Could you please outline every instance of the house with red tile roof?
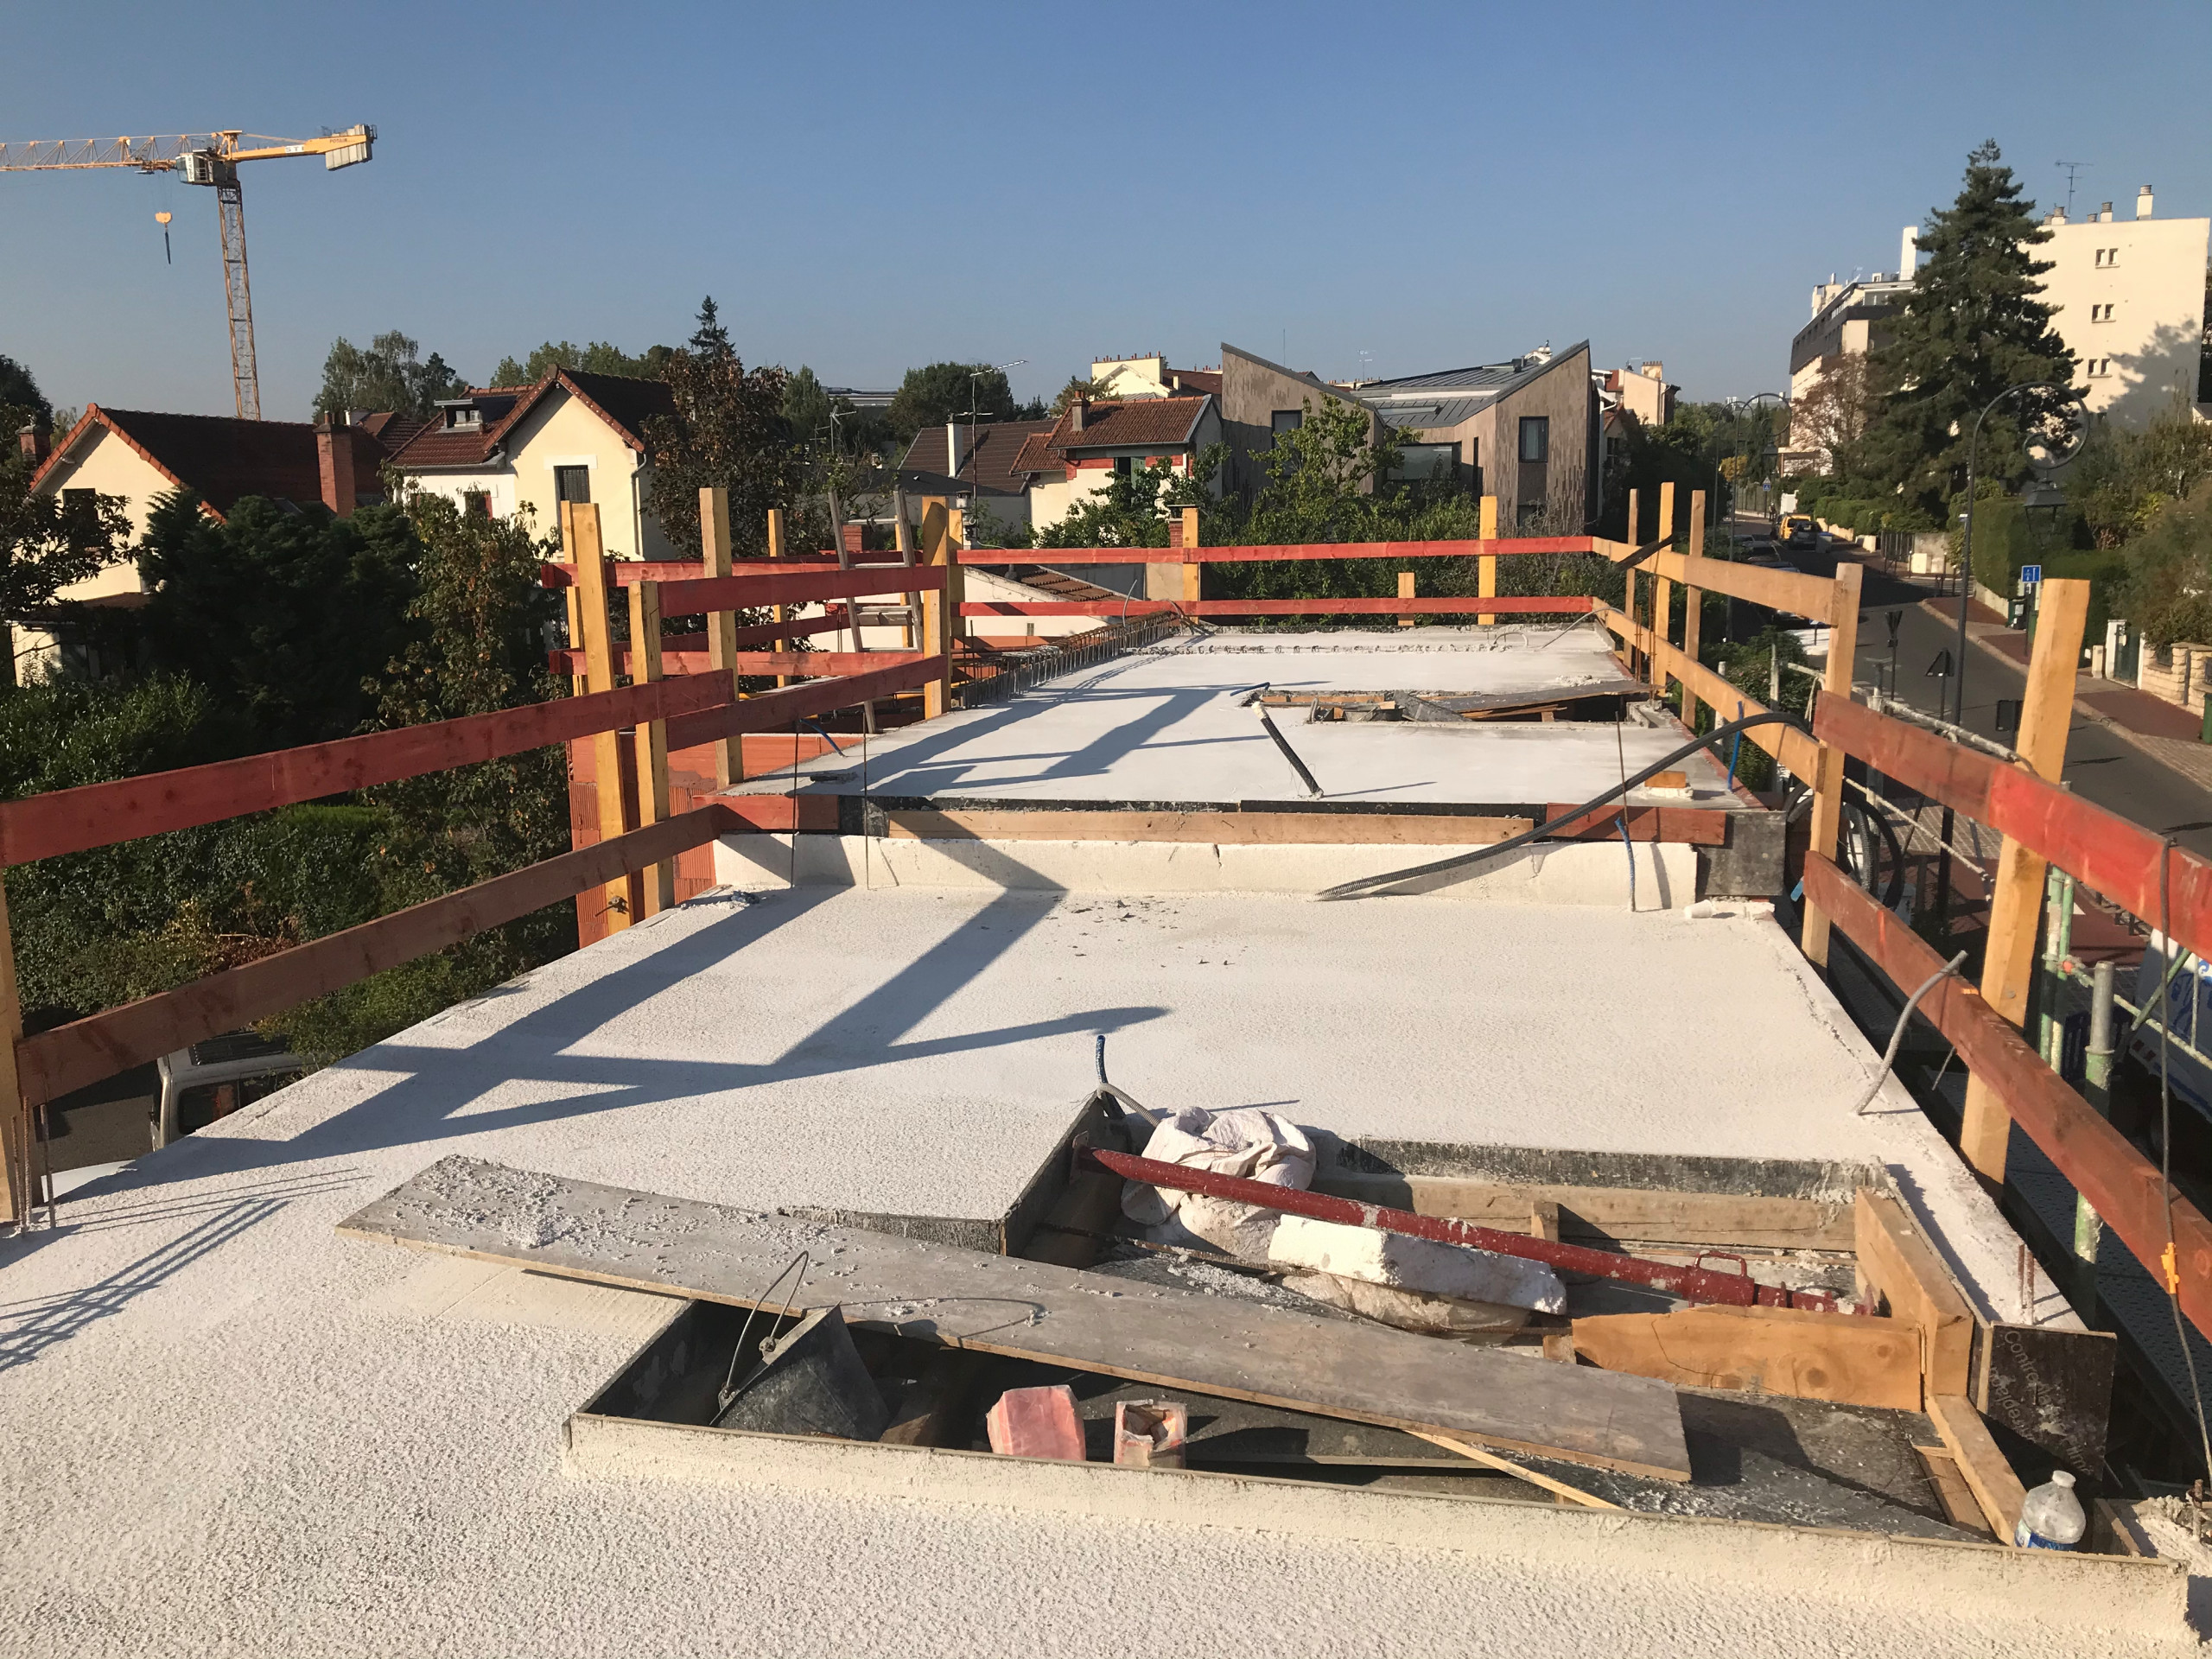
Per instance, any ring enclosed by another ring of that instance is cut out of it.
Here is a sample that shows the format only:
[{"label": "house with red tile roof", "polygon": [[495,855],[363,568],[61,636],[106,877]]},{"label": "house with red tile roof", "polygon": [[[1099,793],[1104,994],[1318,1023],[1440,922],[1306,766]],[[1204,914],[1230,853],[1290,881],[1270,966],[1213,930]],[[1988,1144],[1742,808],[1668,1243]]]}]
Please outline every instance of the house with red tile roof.
[{"label": "house with red tile roof", "polygon": [[[208,518],[222,523],[241,499],[257,495],[305,508],[319,505],[341,515],[384,499],[380,472],[391,454],[386,442],[404,437],[411,429],[408,422],[385,413],[309,423],[111,409],[94,404],[48,452],[42,434],[25,432],[20,440],[40,461],[29,486],[34,494],[64,497],[80,492],[118,498],[124,504],[133,542],[142,538],[156,502],[182,488],[197,494]],[[145,591],[136,562],[126,561],[61,591],[60,600],[84,603],[130,606],[143,602]],[[24,628],[15,638],[19,674],[52,658],[56,647],[51,635]]]},{"label": "house with red tile roof", "polygon": [[562,501],[597,504],[604,544],[610,557],[665,560],[696,556],[670,543],[651,510],[652,464],[645,427],[653,416],[675,413],[671,393],[662,381],[557,368],[532,387],[474,389],[464,397],[439,403],[433,421],[407,436],[391,463],[415,488],[448,496],[468,509],[502,518],[524,511],[538,535],[556,533]]},{"label": "house with red tile roof", "polygon": [[1023,529],[1030,524],[1029,475],[1014,468],[1029,438],[1051,433],[1056,422],[1041,420],[970,423],[958,421],[924,428],[917,435],[898,470],[898,484],[911,496],[938,497],[963,507],[980,544],[989,544],[994,539],[977,515],[987,514],[1001,528]]},{"label": "house with red tile roof", "polygon": [[1115,478],[1161,461],[1186,476],[1205,448],[1224,439],[1217,399],[1209,392],[1196,395],[1145,397],[1112,402],[1074,401],[1049,429],[1027,437],[1011,467],[1027,478],[1031,522],[1041,527],[1056,524],[1081,502],[1106,490]]}]

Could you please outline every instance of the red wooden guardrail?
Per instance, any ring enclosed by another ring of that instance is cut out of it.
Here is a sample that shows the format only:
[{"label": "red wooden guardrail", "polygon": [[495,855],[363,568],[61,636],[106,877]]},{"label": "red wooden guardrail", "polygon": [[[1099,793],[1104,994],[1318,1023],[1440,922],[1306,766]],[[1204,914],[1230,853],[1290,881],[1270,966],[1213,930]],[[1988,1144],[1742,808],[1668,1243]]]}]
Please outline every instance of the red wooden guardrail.
[{"label": "red wooden guardrail", "polygon": [[1194,616],[1344,615],[1399,616],[1411,614],[1588,613],[1596,602],[1584,595],[1484,597],[1464,595],[1421,598],[1252,599],[1177,601],[1134,599],[1125,601],[964,601],[957,607],[961,616],[1066,616],[1108,618],[1173,613]]},{"label": "red wooden guardrail", "polygon": [[1141,547],[963,550],[958,556],[960,565],[982,567],[1037,564],[1101,564],[1224,563],[1337,559],[1408,559],[1571,554],[1596,551],[1594,537],[1567,537],[1325,543],[1246,544],[1160,548]]}]

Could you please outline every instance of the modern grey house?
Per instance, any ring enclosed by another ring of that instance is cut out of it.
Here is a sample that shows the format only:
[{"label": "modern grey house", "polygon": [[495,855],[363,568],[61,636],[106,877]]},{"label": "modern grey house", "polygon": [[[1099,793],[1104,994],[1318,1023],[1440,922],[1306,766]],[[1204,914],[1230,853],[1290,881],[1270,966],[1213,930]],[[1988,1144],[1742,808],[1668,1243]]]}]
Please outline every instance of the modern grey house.
[{"label": "modern grey house", "polygon": [[1326,400],[1360,406],[1407,438],[1401,478],[1453,480],[1469,493],[1497,496],[1501,526],[1530,532],[1580,533],[1595,520],[1602,506],[1599,397],[1592,383],[1587,340],[1555,353],[1547,346],[1508,361],[1349,385],[1328,383],[1224,344],[1222,404],[1230,455],[1229,486],[1249,497],[1265,480],[1260,460],[1283,431],[1296,428],[1306,406]]}]

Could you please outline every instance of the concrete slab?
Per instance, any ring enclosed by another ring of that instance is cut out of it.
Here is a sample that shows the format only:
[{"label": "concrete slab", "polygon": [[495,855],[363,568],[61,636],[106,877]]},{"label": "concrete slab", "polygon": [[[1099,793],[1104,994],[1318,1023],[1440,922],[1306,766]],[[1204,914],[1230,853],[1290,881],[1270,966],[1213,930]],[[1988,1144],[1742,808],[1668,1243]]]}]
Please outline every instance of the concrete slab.
[{"label": "concrete slab", "polygon": [[1789,1594],[1707,1567],[1729,1549],[1700,1534],[1662,1562],[1630,1552],[1603,1573],[1577,1554],[1459,1538],[1286,1537],[1210,1516],[1150,1520],[1136,1548],[1122,1522],[758,1483],[720,1490],[563,1475],[560,1427],[620,1365],[657,1309],[418,1274],[420,1257],[333,1236],[335,1221],[448,1152],[720,1202],[988,1215],[1010,1201],[1090,1085],[1091,1033],[1107,1031],[1115,1078],[1152,1105],[1262,1103],[1353,1135],[1882,1161],[1980,1296],[2010,1316],[2011,1236],[1903,1096],[1852,1118],[1872,1056],[1770,922],[1402,899],[1331,906],[1275,898],[1091,899],[1025,893],[805,890],[695,901],[289,1087],[64,1204],[62,1231],[0,1243],[0,1410],[12,1471],[0,1545],[0,1624],[35,1651],[365,1653],[988,1650],[1116,1654],[1170,1642],[1217,1654],[1389,1651],[1473,1628],[1532,1653],[1825,1653],[2147,1652],[2156,1634],[2101,1630],[2091,1598],[2071,1626],[2038,1622],[2012,1599],[1871,1578],[1788,1574]]},{"label": "concrete slab", "polygon": [[[1619,679],[1623,670],[1591,626],[1572,629],[1413,630],[1414,644],[1389,634],[1229,634],[1173,640],[1045,684],[1014,699],[860,742],[797,768],[801,793],[869,794],[880,799],[950,797],[978,800],[1203,804],[1306,801],[1306,788],[1245,703],[1263,683],[1281,690],[1554,691]],[[1578,803],[1658,760],[1683,741],[1679,732],[1629,723],[1311,722],[1301,708],[1274,711],[1278,726],[1321,785],[1325,802],[1347,804]],[[1631,792],[1635,804],[1717,806],[1727,803],[1725,767],[1703,754],[1686,763],[1694,794]],[[779,773],[743,785],[747,793],[791,790],[795,775]]]}]

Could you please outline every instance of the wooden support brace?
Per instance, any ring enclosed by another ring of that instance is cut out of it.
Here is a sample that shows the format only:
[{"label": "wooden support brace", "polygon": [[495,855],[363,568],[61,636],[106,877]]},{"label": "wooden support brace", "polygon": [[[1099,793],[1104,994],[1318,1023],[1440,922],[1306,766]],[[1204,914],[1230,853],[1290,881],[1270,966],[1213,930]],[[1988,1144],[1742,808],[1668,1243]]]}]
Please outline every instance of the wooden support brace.
[{"label": "wooden support brace", "polygon": [[[1399,598],[1408,599],[1415,598],[1415,576],[1412,571],[1400,571],[1397,579],[1397,591]],[[1416,626],[1417,619],[1411,615],[1402,615],[1398,620],[1398,626],[1402,628],[1409,628]]]},{"label": "wooden support brace", "polygon": [[[2033,772],[2054,783],[2063,772],[2090,583],[2078,580],[2050,580],[2043,585],[2022,711],[2018,751]],[[2002,844],[1990,910],[1981,995],[1991,1008],[2015,1027],[2023,1026],[2028,1009],[2046,865],[2044,860],[2017,839],[2007,837]],[[2012,1122],[1999,1096],[1986,1081],[1969,1071],[1960,1141],[1961,1154],[1987,1184],[2002,1187]]]},{"label": "wooden support brace", "polygon": [[[1650,627],[1656,640],[1671,644],[1672,585],[1668,576],[1655,569]],[[1657,537],[1670,539],[1673,536],[1675,486],[1672,481],[1662,481],[1660,489]],[[1667,677],[1664,667],[1655,659],[1650,665],[1649,681],[1657,694],[1663,696]]]},{"label": "wooden support brace", "polygon": [[16,1046],[22,1034],[21,1005],[4,884],[0,884],[0,1222],[22,1223],[29,1215],[35,1198],[33,1120],[21,1089]]},{"label": "wooden support brace", "polygon": [[1967,1393],[1969,1384],[1969,1360],[1974,1325],[1970,1309],[1929,1246],[1891,1197],[1862,1187],[1854,1200],[1855,1247],[1858,1275],[1864,1288],[1887,1301],[1891,1317],[1918,1330],[1919,1365],[1923,1396]]},{"label": "wooden support brace", "polygon": [[950,646],[951,632],[957,613],[950,588],[950,575],[957,556],[951,535],[949,512],[944,499],[933,498],[925,499],[920,530],[921,563],[947,567],[948,586],[946,590],[923,593],[924,652],[946,659],[944,676],[925,685],[925,718],[937,718],[951,708]]},{"label": "wooden support brace", "polygon": [[[706,486],[700,490],[700,516],[702,531],[702,575],[724,578],[733,574],[733,544],[728,489],[723,486]],[[716,673],[728,676],[733,696],[738,695],[736,617],[732,611],[709,613],[707,618],[710,665]],[[715,773],[717,787],[725,789],[744,779],[741,741],[731,738],[715,744]],[[633,606],[632,645],[640,639]],[[659,678],[658,662],[652,677]]]},{"label": "wooden support brace", "polygon": [[[615,671],[608,611],[607,582],[597,506],[591,503],[563,503],[561,507],[563,548],[576,568],[578,603],[588,688],[593,693],[614,690]],[[601,839],[610,840],[637,826],[627,822],[620,782],[621,743],[618,732],[596,733],[592,739],[595,779],[594,791]],[[625,875],[609,882],[601,893],[579,895],[579,926],[586,944],[596,936],[588,923],[602,916],[608,931],[626,928],[636,917],[643,885]],[[633,899],[633,884],[641,891]]]},{"label": "wooden support brace", "polygon": [[[1497,504],[1496,495],[1485,495],[1481,499],[1478,534],[1484,543],[1494,543],[1497,538]],[[1485,552],[1478,557],[1478,597],[1493,598],[1497,596],[1497,558],[1495,554]],[[1477,619],[1478,626],[1494,626],[1497,620],[1497,613],[1479,613]]]},{"label": "wooden support brace", "polygon": [[[1833,592],[1828,657],[1820,696],[1850,701],[1863,567],[1853,561],[1839,561]],[[1825,744],[1819,746],[1817,772],[1813,782],[1815,799],[1809,821],[1810,850],[1824,858],[1834,858],[1840,828],[1846,755],[1840,748]],[[1831,918],[1808,895],[1802,911],[1801,950],[1808,961],[1824,970],[1827,959]]]},{"label": "wooden support brace", "polygon": [[[780,560],[787,556],[785,537],[785,515],[783,508],[769,508],[766,513],[766,555],[771,561]],[[779,603],[771,607],[772,621],[778,625],[790,620],[788,606]],[[773,648],[779,651],[787,651],[791,648],[790,638],[779,635]],[[777,683],[779,687],[789,683],[787,678],[779,676]]]},{"label": "wooden support brace", "polygon": [[1198,508],[1188,505],[1180,511],[1181,542],[1186,556],[1183,565],[1180,598],[1185,603],[1197,603],[1202,597],[1203,562],[1189,556],[1201,546]]},{"label": "wooden support brace", "polygon": [[1996,1445],[1980,1415],[1969,1401],[1960,1395],[1938,1395],[1929,1401],[1925,1409],[1997,1538],[2007,1546],[2012,1542],[2026,1494],[2017,1475]]},{"label": "wooden support brace", "polygon": [[[1637,569],[1632,566],[1624,570],[1624,588],[1623,605],[1623,615],[1632,627],[1640,624],[1637,605]],[[1626,516],[1626,544],[1630,550],[1638,546],[1639,513],[1639,491],[1631,488],[1627,494]],[[1632,634],[1624,638],[1624,661],[1631,677],[1638,673],[1638,649]]]},{"label": "wooden support brace", "polygon": [[[640,721],[633,732],[640,828],[668,821],[671,815],[667,728],[665,720]],[[634,683],[651,683],[661,679],[659,583],[644,581],[629,588]],[[675,906],[675,861],[671,859],[658,862],[642,874],[642,915],[650,916]],[[723,740],[716,747],[726,747],[731,740]]]},{"label": "wooden support brace", "polygon": [[[1684,585],[1683,653],[1694,663],[1700,658],[1703,590],[1695,585]],[[1702,558],[1706,530],[1707,495],[1703,490],[1692,492],[1688,556],[1693,560]],[[1685,727],[1694,734],[1699,704],[1696,695],[1688,681],[1683,681],[1681,717]],[[1732,716],[1719,715],[1721,721]]]}]

